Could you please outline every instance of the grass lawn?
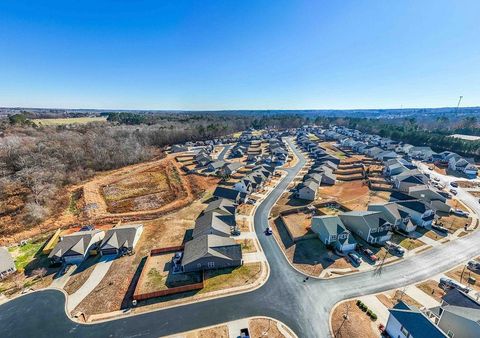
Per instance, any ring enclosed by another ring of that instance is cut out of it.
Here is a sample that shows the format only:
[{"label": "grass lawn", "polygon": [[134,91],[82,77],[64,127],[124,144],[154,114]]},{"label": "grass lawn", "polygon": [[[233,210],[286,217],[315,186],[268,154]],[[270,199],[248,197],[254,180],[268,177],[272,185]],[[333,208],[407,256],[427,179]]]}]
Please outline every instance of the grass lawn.
[{"label": "grass lawn", "polygon": [[41,119],[33,119],[32,121],[37,125],[43,125],[47,126],[51,125],[56,126],[56,125],[79,124],[83,124],[93,122],[106,122],[107,118],[105,117],[79,117],[77,118],[63,118]]},{"label": "grass lawn", "polygon": [[252,253],[257,251],[255,245],[254,240],[252,239],[244,239],[240,240],[235,241],[240,244],[241,244],[241,248],[243,253]]},{"label": "grass lawn", "polygon": [[416,239],[413,239],[402,236],[398,234],[393,234],[391,240],[393,242],[400,245],[401,246],[408,250],[412,250],[425,244],[425,243],[420,240]]},{"label": "grass lawn", "polygon": [[235,287],[242,286],[253,282],[261,275],[261,263],[248,263],[234,269],[230,268],[206,271],[205,273],[204,288],[199,291],[199,293],[205,293]]},{"label": "grass lawn", "polygon": [[37,242],[29,242],[22,246],[18,246],[9,248],[9,250],[12,255],[14,259],[17,270],[23,271],[28,264],[34,259],[36,255],[44,255],[40,251],[45,241],[39,241]]}]

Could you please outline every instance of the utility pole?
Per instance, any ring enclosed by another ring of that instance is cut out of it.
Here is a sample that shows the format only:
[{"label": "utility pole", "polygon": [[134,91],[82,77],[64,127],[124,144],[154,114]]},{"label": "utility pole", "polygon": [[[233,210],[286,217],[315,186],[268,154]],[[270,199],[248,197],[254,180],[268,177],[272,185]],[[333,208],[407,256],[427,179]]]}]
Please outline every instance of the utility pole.
[{"label": "utility pole", "polygon": [[456,111],[457,113],[461,102],[463,98],[463,96],[459,96],[459,98],[456,109]]}]

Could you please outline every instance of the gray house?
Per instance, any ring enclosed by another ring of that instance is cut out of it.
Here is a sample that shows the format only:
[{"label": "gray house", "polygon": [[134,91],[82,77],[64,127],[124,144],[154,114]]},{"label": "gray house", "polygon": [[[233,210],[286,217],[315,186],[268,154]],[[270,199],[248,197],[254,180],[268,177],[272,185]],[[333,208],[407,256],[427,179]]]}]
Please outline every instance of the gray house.
[{"label": "gray house", "polygon": [[118,226],[108,230],[105,235],[104,239],[102,241],[100,248],[102,255],[113,255],[122,254],[126,253],[133,252],[136,245],[143,231],[143,224],[128,224],[126,225]]},{"label": "gray house", "polygon": [[193,239],[204,235],[213,234],[219,236],[229,237],[231,234],[231,229],[235,224],[235,217],[232,215],[227,215],[214,211],[211,211],[204,213],[199,217],[198,217],[195,223],[195,227],[193,231]]},{"label": "gray house", "polygon": [[316,216],[312,218],[311,225],[311,229],[314,233],[318,234],[319,239],[326,245],[330,245],[334,247],[337,251],[342,252],[346,252],[354,250],[356,246],[356,242],[350,232],[346,228],[341,220],[338,216],[331,216],[328,215],[324,216]]},{"label": "gray house", "polygon": [[91,250],[97,247],[105,236],[105,232],[100,230],[91,230],[89,231],[80,231],[61,237],[60,240],[53,249],[48,256],[53,263],[79,264],[80,263],[89,256]]},{"label": "gray house", "polygon": [[0,280],[15,272],[17,270],[16,269],[13,257],[11,255],[8,251],[6,247],[0,247]]},{"label": "gray house", "polygon": [[426,203],[419,200],[407,200],[403,201],[395,201],[399,207],[399,209],[404,211],[410,215],[410,218],[415,225],[430,229],[432,224],[435,217],[435,211],[430,208]]},{"label": "gray house", "polygon": [[347,228],[354,233],[370,244],[380,244],[390,239],[391,237],[391,232],[392,224],[389,223],[382,212],[374,211],[351,211],[349,212],[341,213],[339,216],[342,221]]},{"label": "gray house", "polygon": [[392,224],[393,227],[401,230],[404,232],[409,233],[416,230],[416,225],[412,223],[412,222],[408,213],[401,209],[399,207],[395,202],[390,202],[383,204],[372,204],[368,206],[368,211],[377,211],[382,212],[387,221]]},{"label": "gray house", "polygon": [[211,235],[204,235],[187,242],[186,241],[182,263],[183,272],[190,272],[221,268],[235,267],[243,265],[241,245],[236,243],[233,239],[226,237]]},{"label": "gray house", "polygon": [[318,188],[319,188],[319,184],[315,181],[311,179],[308,179],[300,185],[298,190],[297,193],[297,197],[301,199],[313,201],[316,197]]},{"label": "gray house", "polygon": [[230,200],[224,198],[220,198],[218,199],[213,201],[209,203],[207,207],[204,211],[204,213],[214,211],[221,214],[227,215],[227,214],[231,215],[235,215],[237,204]]}]

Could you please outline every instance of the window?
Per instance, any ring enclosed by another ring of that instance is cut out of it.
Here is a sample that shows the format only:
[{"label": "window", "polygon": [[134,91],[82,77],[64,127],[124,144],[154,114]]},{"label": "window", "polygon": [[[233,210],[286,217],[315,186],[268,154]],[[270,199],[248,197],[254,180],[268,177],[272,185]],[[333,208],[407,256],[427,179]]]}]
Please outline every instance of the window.
[{"label": "window", "polygon": [[208,262],[207,266],[209,267],[207,268],[212,268],[216,265],[215,264],[214,262]]},{"label": "window", "polygon": [[454,333],[450,330],[448,330],[447,335],[448,337],[453,338],[454,337]]},{"label": "window", "polygon": [[407,330],[402,326],[400,330],[402,334],[406,337],[409,337],[409,333],[408,330]]},{"label": "window", "polygon": [[331,235],[331,239],[332,241],[336,240],[337,236],[338,235]]}]

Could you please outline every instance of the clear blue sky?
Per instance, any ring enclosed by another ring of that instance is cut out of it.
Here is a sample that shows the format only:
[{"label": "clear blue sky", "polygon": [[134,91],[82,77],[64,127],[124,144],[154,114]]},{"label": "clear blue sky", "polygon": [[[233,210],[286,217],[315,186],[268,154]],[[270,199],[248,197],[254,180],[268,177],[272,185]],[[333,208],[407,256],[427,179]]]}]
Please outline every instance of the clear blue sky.
[{"label": "clear blue sky", "polygon": [[463,106],[480,105],[480,1],[476,0],[326,1],[245,1],[195,1],[85,0],[39,1],[1,0],[0,5],[0,106],[142,109],[291,109],[421,107],[455,106],[459,95],[464,95]]}]

